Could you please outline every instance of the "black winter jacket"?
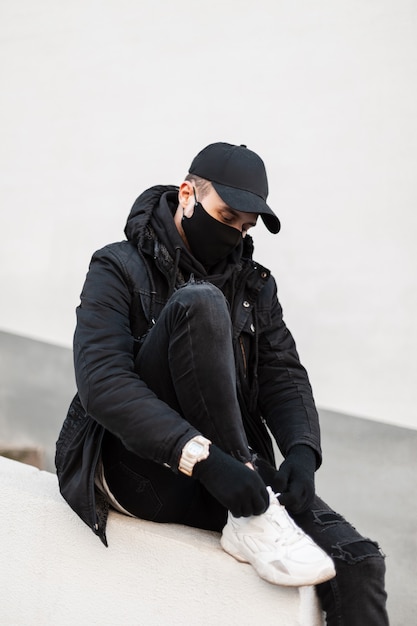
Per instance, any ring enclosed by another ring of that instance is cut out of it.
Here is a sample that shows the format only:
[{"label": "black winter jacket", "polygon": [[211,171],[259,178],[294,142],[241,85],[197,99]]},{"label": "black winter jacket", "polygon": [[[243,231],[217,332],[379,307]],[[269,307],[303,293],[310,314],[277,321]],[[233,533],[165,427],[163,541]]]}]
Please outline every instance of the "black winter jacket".
[{"label": "black winter jacket", "polygon": [[[175,207],[176,187],[157,186],[145,191],[133,205],[126,227],[127,240],[106,246],[93,255],[81,296],[74,339],[74,364],[78,391],[69,408],[56,446],[56,464],[61,493],[77,514],[107,544],[105,531],[108,506],[103,496],[95,489],[94,478],[105,428],[119,437],[127,448],[139,456],[169,465],[175,472],[184,443],[199,433],[183,417],[155,396],[134,371],[134,361],[141,339],[157,320],[175,285],[187,280],[193,258],[182,245],[170,213]],[[321,457],[318,418],[307,374],[299,360],[294,341],[283,320],[275,283],[269,271],[252,260],[251,238],[246,236],[241,254],[230,278],[222,287],[233,284],[232,313],[238,396],[249,445],[258,453],[273,462],[272,442],[266,429],[268,425],[284,457],[295,444],[307,444],[315,450],[320,465]],[[178,237],[178,241],[164,245],[152,226],[156,210],[170,225],[172,238]],[[196,278],[209,280],[201,266],[194,261]]]}]

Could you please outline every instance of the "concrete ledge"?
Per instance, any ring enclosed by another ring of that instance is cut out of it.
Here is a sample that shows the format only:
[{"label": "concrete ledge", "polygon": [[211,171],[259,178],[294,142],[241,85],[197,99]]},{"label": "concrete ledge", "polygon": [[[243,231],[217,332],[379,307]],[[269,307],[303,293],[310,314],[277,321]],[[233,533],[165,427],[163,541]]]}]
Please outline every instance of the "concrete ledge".
[{"label": "concrete ledge", "polygon": [[222,551],[217,534],[177,525],[163,525],[132,519],[111,511],[108,526],[109,549],[105,547],[77,517],[60,496],[55,475],[0,456],[0,542],[1,548],[0,571],[0,623],[10,626],[72,626],[76,624],[94,624],[102,626],[178,626],[186,623],[198,626],[222,624],[245,626],[260,623],[264,626],[323,626],[314,588],[286,588],[274,586],[260,579],[250,565],[241,564]]}]

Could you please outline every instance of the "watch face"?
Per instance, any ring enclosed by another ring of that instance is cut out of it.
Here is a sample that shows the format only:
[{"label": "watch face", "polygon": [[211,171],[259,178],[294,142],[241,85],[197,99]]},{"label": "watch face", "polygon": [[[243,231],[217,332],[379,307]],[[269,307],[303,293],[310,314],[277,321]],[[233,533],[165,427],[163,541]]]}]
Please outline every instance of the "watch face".
[{"label": "watch face", "polygon": [[201,443],[193,441],[189,443],[188,449],[188,453],[193,456],[197,456],[203,451],[204,447]]}]

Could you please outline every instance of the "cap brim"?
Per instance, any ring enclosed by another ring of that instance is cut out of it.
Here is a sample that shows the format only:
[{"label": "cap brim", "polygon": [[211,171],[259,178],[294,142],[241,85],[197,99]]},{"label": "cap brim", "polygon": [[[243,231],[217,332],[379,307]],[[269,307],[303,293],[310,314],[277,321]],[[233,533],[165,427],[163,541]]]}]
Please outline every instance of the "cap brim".
[{"label": "cap brim", "polygon": [[279,219],[272,210],[261,197],[249,191],[226,186],[217,182],[211,181],[214,188],[218,194],[227,205],[236,210],[248,213],[256,213],[260,215],[266,227],[270,232],[275,234],[279,232],[281,225]]}]

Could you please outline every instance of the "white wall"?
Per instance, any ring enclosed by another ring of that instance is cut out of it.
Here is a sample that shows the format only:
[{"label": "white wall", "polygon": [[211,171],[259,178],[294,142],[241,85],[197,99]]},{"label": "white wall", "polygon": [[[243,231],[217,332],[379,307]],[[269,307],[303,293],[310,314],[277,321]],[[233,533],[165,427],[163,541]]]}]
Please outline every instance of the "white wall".
[{"label": "white wall", "polygon": [[417,428],[415,389],[417,341],[414,318],[416,306],[416,211],[417,9],[413,0],[302,0],[216,1],[201,4],[190,0],[71,0],[17,0],[0,5],[1,113],[0,328],[70,346],[75,319],[74,312],[92,251],[108,242],[121,239],[126,216],[137,194],[155,183],[180,183],[194,154],[211,141],[243,142],[262,155],[268,167],[271,203],[283,223],[281,234],[272,236],[262,226],[254,233],[258,260],[271,267],[278,279],[285,316],[310,374],[319,406]]}]

